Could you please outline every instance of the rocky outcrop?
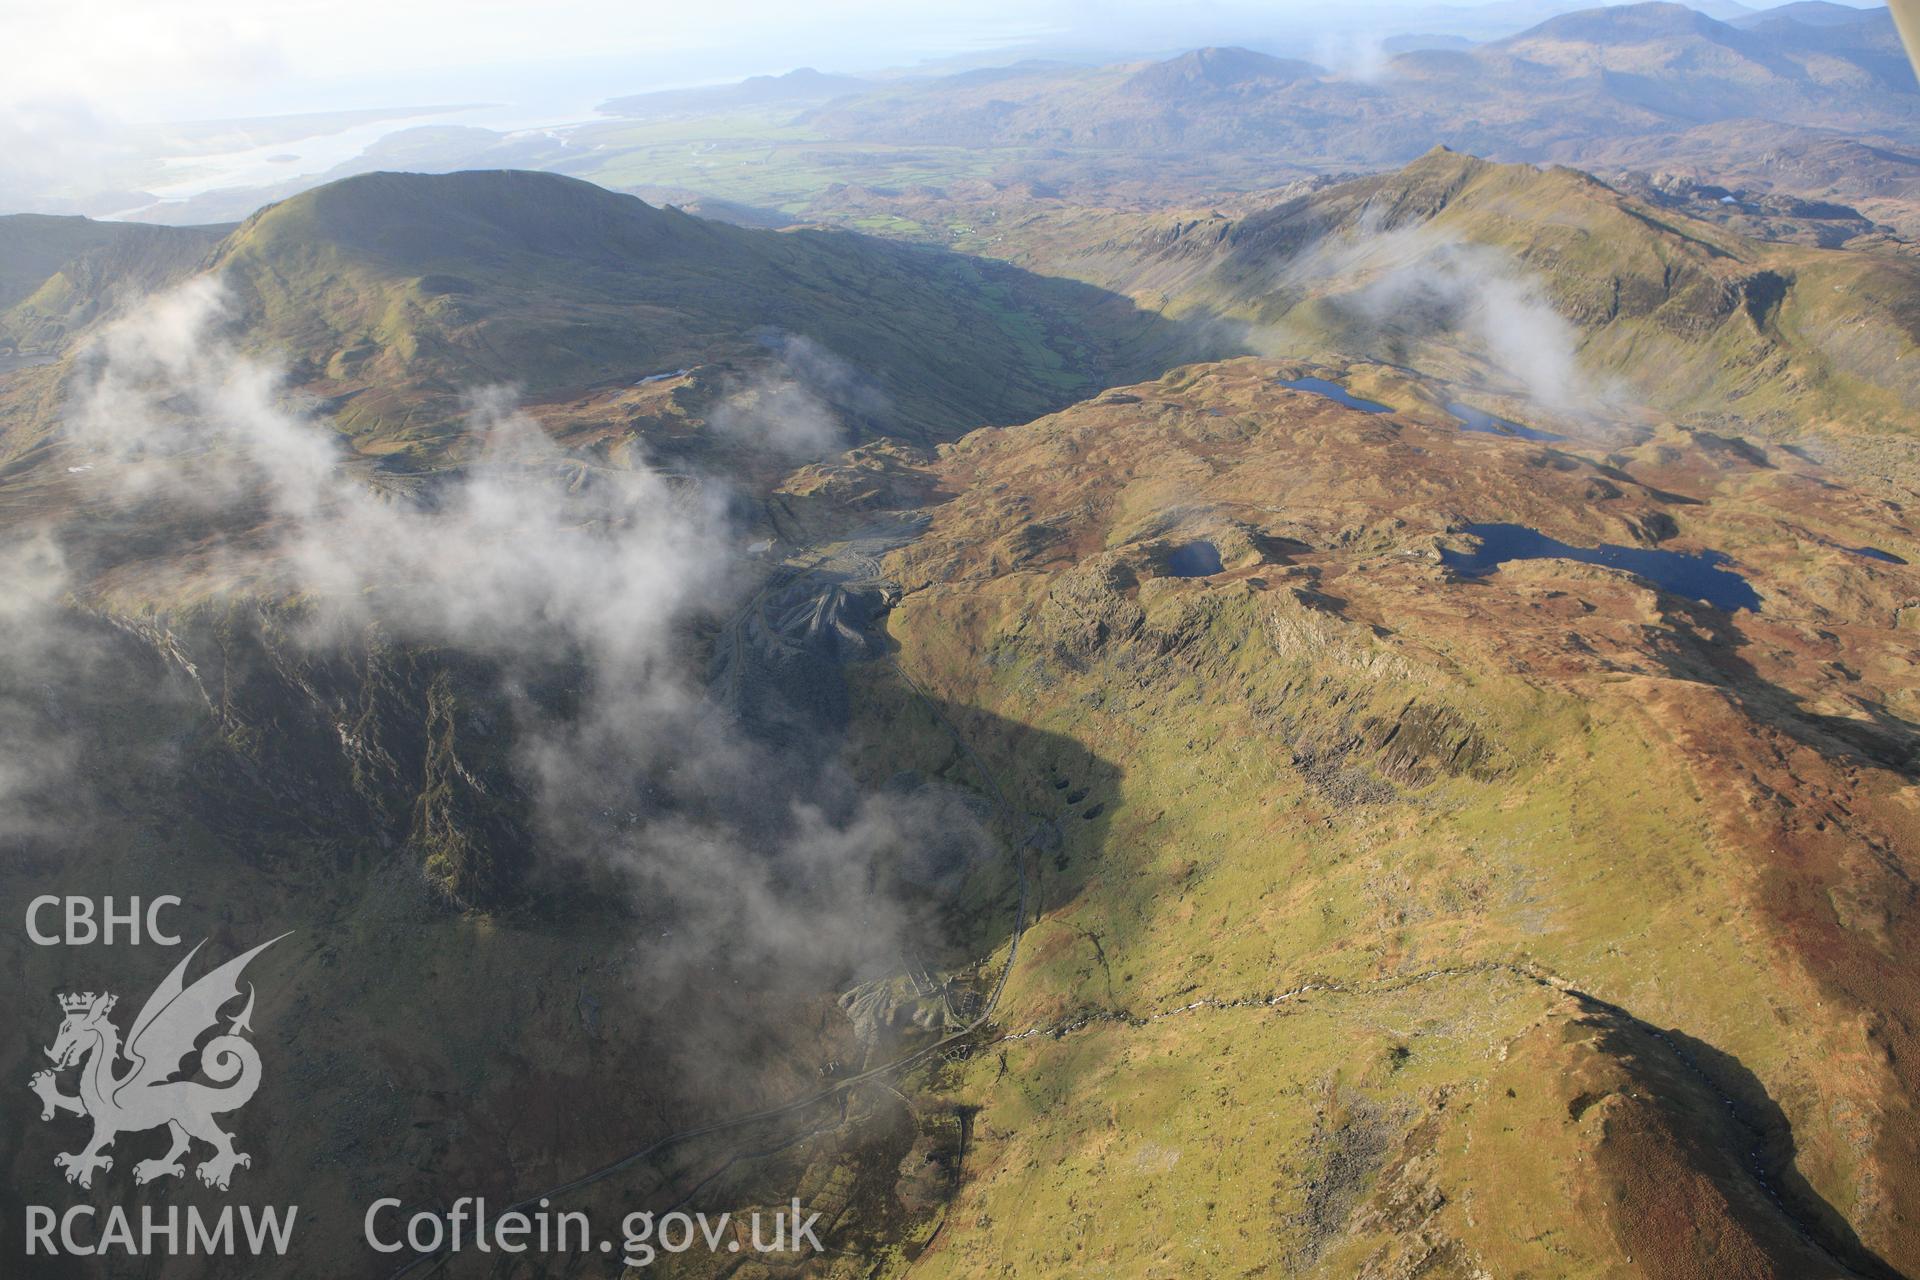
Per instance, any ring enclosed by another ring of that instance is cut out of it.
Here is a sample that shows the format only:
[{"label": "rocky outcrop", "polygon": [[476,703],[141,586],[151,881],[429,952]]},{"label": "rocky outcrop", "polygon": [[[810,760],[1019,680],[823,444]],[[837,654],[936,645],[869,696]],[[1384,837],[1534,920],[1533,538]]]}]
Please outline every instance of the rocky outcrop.
[{"label": "rocky outcrop", "polygon": [[199,749],[206,757],[201,807],[208,822],[251,830],[298,828],[304,835],[400,851],[457,906],[499,905],[508,898],[529,867],[528,802],[509,769],[511,715],[496,670],[469,656],[401,643],[374,627],[330,635],[297,609],[230,603],[205,605],[171,617],[113,617],[108,620],[152,648],[197,695],[208,716]]}]

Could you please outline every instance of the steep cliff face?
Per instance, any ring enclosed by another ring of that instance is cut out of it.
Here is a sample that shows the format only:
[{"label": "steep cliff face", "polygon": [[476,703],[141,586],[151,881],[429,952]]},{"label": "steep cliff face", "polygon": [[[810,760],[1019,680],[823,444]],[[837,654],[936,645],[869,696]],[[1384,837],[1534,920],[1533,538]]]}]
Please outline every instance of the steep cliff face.
[{"label": "steep cliff face", "polygon": [[400,859],[459,907],[503,905],[526,876],[532,856],[527,797],[511,768],[514,716],[498,666],[457,652],[396,642],[375,625],[328,641],[303,631],[311,623],[298,609],[241,601],[198,606],[177,617],[105,619],[148,646],[204,706],[204,726],[199,733],[205,791],[191,798],[203,821],[256,837],[266,833],[358,843]]},{"label": "steep cliff face", "polygon": [[99,322],[136,306],[143,297],[182,282],[203,267],[229,227],[167,227],[19,215],[0,219],[0,246],[4,246],[6,280],[0,283],[0,348],[51,356]]},{"label": "steep cliff face", "polygon": [[[266,1065],[260,1092],[231,1126],[254,1159],[243,1175],[250,1203],[299,1204],[303,1230],[279,1274],[321,1278],[361,1269],[370,1257],[358,1225],[372,1198],[486,1194],[498,1204],[617,1159],[682,1128],[820,1088],[823,1070],[860,1053],[831,981],[767,961],[786,941],[730,934],[715,924],[754,892],[744,880],[702,881],[697,857],[637,893],[631,877],[542,828],[524,757],[535,741],[527,717],[568,723],[580,714],[578,670],[565,660],[509,673],[483,651],[405,641],[381,630],[326,631],[300,606],[243,600],[121,615],[61,606],[7,618],[8,655],[0,670],[7,845],[0,898],[20,905],[43,893],[182,901],[165,917],[183,947],[42,948],[15,931],[5,953],[18,979],[0,997],[0,1016],[23,1031],[6,1068],[24,1082],[60,1021],[53,995],[83,983],[137,1006],[194,942],[224,956],[286,934],[247,974],[257,989],[252,1036]],[[37,1107],[8,1107],[0,1124],[0,1159],[9,1203],[63,1194],[52,1153],[72,1147],[70,1131],[40,1123]],[[693,821],[662,792],[623,791],[619,823]],[[212,1260],[196,1275],[257,1275],[254,1258]],[[214,1209],[224,1198],[195,1184],[181,1196]],[[126,1164],[152,1153],[126,1135]],[[889,1115],[868,1136],[884,1150]]]}]

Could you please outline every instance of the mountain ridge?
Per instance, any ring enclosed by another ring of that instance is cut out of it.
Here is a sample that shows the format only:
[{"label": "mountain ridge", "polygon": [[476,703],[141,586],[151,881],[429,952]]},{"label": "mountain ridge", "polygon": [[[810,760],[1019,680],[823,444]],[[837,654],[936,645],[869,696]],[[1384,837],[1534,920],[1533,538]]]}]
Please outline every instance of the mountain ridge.
[{"label": "mountain ridge", "polygon": [[[1620,378],[1653,410],[1700,422],[1739,421],[1743,429],[1835,447],[1863,472],[1890,465],[1908,484],[1920,479],[1888,440],[1911,432],[1905,405],[1920,395],[1919,366],[1907,358],[1920,340],[1920,258],[1900,252],[1816,248],[1759,241],[1636,198],[1578,169],[1498,163],[1438,147],[1398,170],[1327,185],[1237,217],[1139,219],[1132,232],[1092,244],[1036,245],[1033,263],[1151,302],[1175,317],[1243,325],[1243,341],[1272,355],[1341,355],[1462,369],[1460,302],[1486,277],[1507,288],[1538,291],[1539,316],[1556,315],[1570,325],[1568,354],[1597,386]],[[1398,307],[1382,315],[1368,294],[1397,289]],[[1439,281],[1448,300],[1436,302],[1430,277]]]},{"label": "mountain ridge", "polygon": [[[773,232],[706,220],[556,174],[482,170],[454,175],[373,174],[348,178],[269,207],[244,224],[221,248],[212,267],[235,293],[253,346],[280,351],[329,396],[378,385],[387,401],[398,387],[454,413],[459,399],[447,389],[481,379],[512,381],[534,398],[564,396],[704,364],[762,360],[790,336],[817,343],[833,357],[865,371],[899,416],[891,431],[924,439],[998,416],[1014,416],[1086,384],[1061,353],[1075,350],[1084,369],[1123,367],[1159,342],[1157,320],[1083,286],[1033,278],[1014,268],[838,231]],[[371,418],[388,411],[371,397],[358,397],[349,413]]]}]

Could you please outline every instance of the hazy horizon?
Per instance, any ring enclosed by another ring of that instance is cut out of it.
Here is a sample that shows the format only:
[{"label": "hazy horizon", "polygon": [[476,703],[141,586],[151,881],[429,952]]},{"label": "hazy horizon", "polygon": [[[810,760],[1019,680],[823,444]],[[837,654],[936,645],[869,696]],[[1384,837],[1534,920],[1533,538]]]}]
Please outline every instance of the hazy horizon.
[{"label": "hazy horizon", "polygon": [[[719,0],[694,12],[618,7],[599,0],[569,0],[550,9],[551,20],[531,25],[511,5],[422,0],[404,5],[276,0],[268,4],[101,1],[54,11],[16,12],[0,21],[12,47],[62,51],[13,70],[7,108],[64,103],[125,124],[225,121],[315,112],[500,100],[535,92],[586,97],[715,83],[809,66],[832,73],[898,71],[961,56],[1036,46],[1078,46],[1088,57],[1185,49],[1216,43],[1296,45],[1320,32],[1382,36],[1471,25],[1522,26],[1530,15],[1630,3],[1634,0],[1494,0],[1476,5],[1382,0],[1333,12],[1292,0],[1271,6],[1223,0],[1173,8],[1143,0],[1100,6],[1081,0],[941,6],[907,13],[867,0],[836,0],[801,14],[760,0]],[[1768,9],[1736,0],[1706,0],[1690,5],[1704,12]],[[1850,8],[1884,8],[1884,4],[1837,0]]]},{"label": "hazy horizon", "polygon": [[[70,8],[12,12],[0,24],[12,48],[60,51],[19,66],[0,102],[0,210],[175,220],[165,209],[210,192],[233,192],[217,215],[224,218],[337,173],[383,139],[418,124],[479,128],[505,134],[595,122],[597,105],[617,96],[721,84],[808,67],[833,74],[923,75],[1040,57],[1095,63],[1170,56],[1200,46],[1234,44],[1307,60],[1365,79],[1384,63],[1380,42],[1395,36],[1430,35],[1483,41],[1520,30],[1556,13],[1592,6],[1589,0],[1506,0],[1462,6],[1392,0],[1329,12],[1291,0],[1274,8],[1231,0],[1175,8],[1134,0],[1110,7],[1079,0],[938,7],[904,14],[868,0],[841,0],[803,15],[756,0],[725,0],[693,10],[623,8],[595,0],[568,0],[532,25],[510,4],[456,5],[440,0],[398,6],[285,0],[264,4],[103,1]],[[1696,0],[1695,9],[1728,17],[1763,8],[1728,0]]]}]

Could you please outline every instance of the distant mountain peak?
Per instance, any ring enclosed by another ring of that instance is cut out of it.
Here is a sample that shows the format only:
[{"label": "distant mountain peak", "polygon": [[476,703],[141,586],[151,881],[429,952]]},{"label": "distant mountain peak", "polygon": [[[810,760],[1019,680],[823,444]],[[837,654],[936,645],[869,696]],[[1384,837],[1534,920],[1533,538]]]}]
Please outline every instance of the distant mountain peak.
[{"label": "distant mountain peak", "polygon": [[750,77],[742,84],[776,86],[788,88],[802,89],[817,85],[846,86],[855,86],[865,83],[852,77],[824,73],[812,67],[800,67],[781,74],[767,74]]},{"label": "distant mountain peak", "polygon": [[1847,4],[1834,3],[1830,0],[1793,0],[1793,2],[1757,11],[1733,19],[1730,24],[1747,30],[1783,20],[1816,27],[1845,26],[1876,20],[1885,16],[1888,11],[1883,7],[1862,8]]},{"label": "distant mountain peak", "polygon": [[1541,40],[1574,40],[1600,44],[1634,43],[1688,36],[1712,36],[1732,33],[1733,27],[1687,6],[1662,0],[1648,0],[1642,3],[1596,7],[1559,15],[1497,43],[1495,47]]},{"label": "distant mountain peak", "polygon": [[320,186],[265,208],[250,218],[228,247],[229,253],[279,242],[334,243],[374,252],[393,259],[429,261],[460,246],[484,244],[507,250],[556,255],[602,254],[611,251],[633,252],[653,245],[684,217],[585,181],[553,173],[521,170],[467,170],[442,175],[383,171],[352,176]]},{"label": "distant mountain peak", "polygon": [[597,109],[604,114],[639,116],[710,113],[750,106],[783,103],[819,102],[871,88],[871,83],[856,77],[823,72],[811,67],[802,67],[784,73],[753,76],[737,83],[678,90],[666,90],[619,97],[603,103]]},{"label": "distant mountain peak", "polygon": [[1274,57],[1239,46],[1201,48],[1142,69],[1125,82],[1124,90],[1141,96],[1159,96],[1230,91],[1252,84],[1282,83],[1319,77],[1323,69],[1303,61]]}]

